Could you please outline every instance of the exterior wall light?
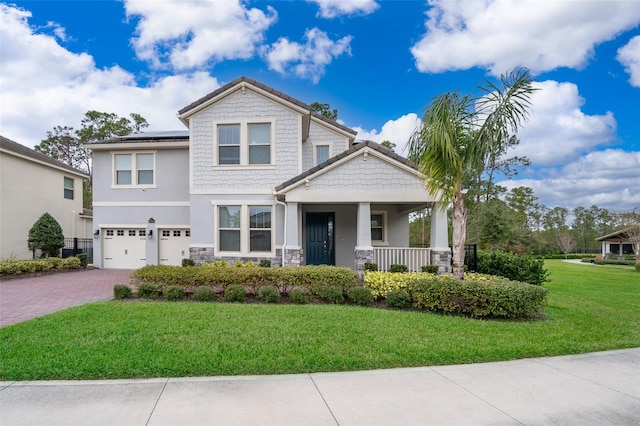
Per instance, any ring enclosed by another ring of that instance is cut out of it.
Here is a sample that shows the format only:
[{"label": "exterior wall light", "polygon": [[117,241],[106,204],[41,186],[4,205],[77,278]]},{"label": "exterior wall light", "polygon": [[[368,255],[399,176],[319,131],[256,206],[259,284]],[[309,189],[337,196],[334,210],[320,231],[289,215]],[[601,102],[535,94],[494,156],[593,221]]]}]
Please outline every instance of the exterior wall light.
[{"label": "exterior wall light", "polygon": [[100,231],[101,230],[97,229],[94,232],[93,237],[94,235],[94,239],[97,239],[99,237]]}]

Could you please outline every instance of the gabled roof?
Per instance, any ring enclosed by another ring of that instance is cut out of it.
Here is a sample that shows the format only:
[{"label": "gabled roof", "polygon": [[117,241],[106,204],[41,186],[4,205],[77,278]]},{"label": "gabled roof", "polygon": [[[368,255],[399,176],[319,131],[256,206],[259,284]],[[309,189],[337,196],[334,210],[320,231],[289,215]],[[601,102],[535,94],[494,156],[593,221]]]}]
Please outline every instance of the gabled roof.
[{"label": "gabled roof", "polygon": [[632,226],[627,228],[602,236],[596,238],[596,241],[604,241],[609,239],[622,240],[626,240],[629,238],[623,234],[630,231],[636,226]]},{"label": "gabled roof", "polygon": [[419,172],[414,163],[407,159],[397,154],[393,151],[373,141],[366,140],[355,143],[347,150],[336,155],[295,177],[279,185],[274,189],[278,192],[317,173],[335,163],[367,147],[383,154],[388,157],[393,159]]},{"label": "gabled roof", "polygon": [[16,156],[21,157],[34,162],[42,164],[78,175],[89,179],[89,175],[83,171],[70,166],[27,147],[3,136],[0,136],[0,150]]},{"label": "gabled roof", "polygon": [[239,89],[244,84],[248,84],[255,87],[276,97],[287,103],[291,104],[309,113],[309,115],[330,125],[340,129],[355,136],[357,132],[333,120],[327,118],[312,111],[309,105],[297,99],[283,93],[248,77],[242,76],[228,83],[190,104],[179,110],[178,114],[180,118],[190,115],[189,113],[211,100],[216,98],[228,91],[233,90],[238,86]]}]

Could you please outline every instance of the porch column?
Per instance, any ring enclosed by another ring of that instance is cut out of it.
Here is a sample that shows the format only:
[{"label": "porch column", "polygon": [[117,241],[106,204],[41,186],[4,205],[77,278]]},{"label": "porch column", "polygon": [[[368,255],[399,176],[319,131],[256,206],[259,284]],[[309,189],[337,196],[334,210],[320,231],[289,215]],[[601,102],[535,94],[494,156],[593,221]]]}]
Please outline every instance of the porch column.
[{"label": "porch column", "polygon": [[297,202],[286,203],[285,240],[285,244],[282,262],[283,262],[283,266],[300,266],[302,262],[302,248],[300,244],[300,225],[298,208],[299,206]]},{"label": "porch column", "polygon": [[364,264],[373,261],[373,247],[371,241],[371,214],[370,203],[358,203],[357,212],[357,237],[355,251],[355,268],[361,278],[364,273]]},{"label": "porch column", "polygon": [[431,248],[431,265],[439,265],[439,273],[451,273],[451,251],[449,247],[448,226],[446,206],[439,203],[435,203],[432,209],[431,216],[430,246]]}]

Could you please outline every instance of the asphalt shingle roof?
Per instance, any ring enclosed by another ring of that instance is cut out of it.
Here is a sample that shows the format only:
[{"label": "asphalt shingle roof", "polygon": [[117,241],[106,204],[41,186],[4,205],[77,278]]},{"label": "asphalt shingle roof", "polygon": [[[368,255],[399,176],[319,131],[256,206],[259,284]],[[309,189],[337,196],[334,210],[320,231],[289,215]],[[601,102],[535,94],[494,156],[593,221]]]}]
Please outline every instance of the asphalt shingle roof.
[{"label": "asphalt shingle roof", "polygon": [[86,172],[75,168],[25,146],[3,136],[0,136],[0,148],[17,154],[26,157],[60,168],[65,169],[71,172],[88,176]]}]

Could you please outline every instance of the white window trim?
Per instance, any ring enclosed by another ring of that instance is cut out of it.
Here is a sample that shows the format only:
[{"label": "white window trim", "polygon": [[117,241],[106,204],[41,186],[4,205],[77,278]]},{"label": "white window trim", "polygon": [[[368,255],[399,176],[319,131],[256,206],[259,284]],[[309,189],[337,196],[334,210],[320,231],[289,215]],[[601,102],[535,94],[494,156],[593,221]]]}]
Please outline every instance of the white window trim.
[{"label": "white window trim", "polygon": [[375,240],[371,239],[372,246],[389,246],[388,235],[388,228],[387,211],[378,210],[374,211],[373,210],[369,213],[372,215],[382,215],[383,221],[383,240]]},{"label": "white window trim", "polygon": [[[275,130],[276,118],[263,118],[265,119],[239,120],[231,120],[215,121],[213,124],[213,167],[223,169],[240,169],[244,170],[251,169],[272,169],[275,165]],[[270,124],[270,162],[267,164],[249,164],[248,124],[263,124]],[[219,155],[218,130],[218,125],[229,125],[236,124],[240,125],[240,164],[218,164]]]},{"label": "white window trim", "polygon": [[330,143],[326,142],[313,142],[312,147],[313,145],[312,151],[313,149],[313,160],[312,158],[313,163],[313,167],[317,166],[318,165],[317,156],[317,147],[320,146],[327,146],[328,148],[328,159],[333,157],[332,156],[332,147]]},{"label": "white window trim", "polygon": [[[256,257],[263,256],[272,257],[275,255],[276,211],[276,205],[269,203],[262,203],[258,201],[247,203],[239,203],[231,200],[228,202],[217,204],[213,204],[214,210],[214,233],[215,239],[214,256],[225,256],[230,257],[234,256],[241,257]],[[271,251],[257,251],[253,252],[249,251],[250,243],[249,212],[249,207],[271,207]],[[240,206],[240,251],[224,251],[220,250],[219,233],[220,229],[219,224],[219,208],[225,206]]]},{"label": "white window trim", "polygon": [[[157,155],[157,151],[115,151],[111,153],[112,155],[112,182],[111,189],[120,189],[143,188],[157,188],[157,164],[156,159]],[[138,177],[137,162],[137,154],[151,154],[153,159],[153,184],[137,184]],[[131,155],[131,174],[132,182],[137,182],[130,184],[117,184],[116,155]]]}]

